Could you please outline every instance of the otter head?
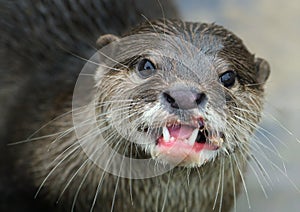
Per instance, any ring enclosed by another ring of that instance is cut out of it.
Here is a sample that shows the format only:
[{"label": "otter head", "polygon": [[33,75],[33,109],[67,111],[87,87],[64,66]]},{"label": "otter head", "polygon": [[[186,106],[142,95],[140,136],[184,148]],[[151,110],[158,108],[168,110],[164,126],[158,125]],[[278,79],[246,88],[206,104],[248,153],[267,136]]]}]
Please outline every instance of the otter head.
[{"label": "otter head", "polygon": [[133,158],[148,158],[167,164],[189,167],[201,166],[217,157],[222,157],[232,153],[238,148],[243,151],[247,150],[248,140],[260,119],[264,86],[270,72],[268,64],[264,59],[257,58],[248,51],[239,38],[229,31],[218,25],[201,23],[193,23],[177,21],[162,20],[142,24],[123,37],[108,35],[101,36],[97,42],[102,63],[96,73],[97,93],[98,106],[96,110],[102,127],[104,140],[112,147],[123,154]]}]

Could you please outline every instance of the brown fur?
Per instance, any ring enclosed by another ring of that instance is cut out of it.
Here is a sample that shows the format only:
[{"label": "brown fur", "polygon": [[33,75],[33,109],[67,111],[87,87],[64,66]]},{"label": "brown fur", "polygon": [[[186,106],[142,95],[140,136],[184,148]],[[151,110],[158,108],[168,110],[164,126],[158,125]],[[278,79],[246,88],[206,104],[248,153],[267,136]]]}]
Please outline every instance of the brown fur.
[{"label": "brown fur", "polygon": [[[59,197],[59,207],[69,210],[82,211],[88,211],[91,207],[96,211],[108,211],[112,208],[116,211],[154,211],[158,210],[171,211],[212,211],[215,204],[215,210],[229,211],[242,187],[243,175],[246,169],[247,161],[251,156],[248,150],[248,141],[260,119],[263,101],[263,85],[269,72],[269,68],[258,65],[253,55],[248,51],[239,38],[229,31],[218,25],[165,20],[150,22],[145,22],[129,32],[124,36],[148,33],[163,33],[176,36],[199,47],[203,46],[210,50],[204,53],[214,55],[212,62],[221,70],[224,64],[229,65],[237,71],[237,84],[234,89],[225,91],[227,99],[226,106],[226,120],[231,124],[225,133],[231,136],[233,141],[228,141],[228,149],[231,142],[236,146],[228,153],[223,152],[213,160],[199,167],[188,168],[184,167],[177,167],[169,172],[154,178],[139,180],[134,180],[119,178],[104,172],[89,160],[84,152],[80,147],[73,127],[72,114],[67,114],[49,123],[45,128],[41,129],[35,137],[51,135],[16,147],[18,156],[16,163],[17,170],[26,170],[25,178],[37,188],[41,185],[43,186],[37,198],[46,198],[52,205]],[[131,97],[138,99],[152,99],[147,104],[151,104],[159,101],[155,92],[160,93],[161,83],[153,84],[153,89],[148,93],[143,93],[143,85],[136,93],[127,89],[126,83],[130,84],[125,71],[117,73],[107,70],[98,85],[100,87],[99,102],[109,101],[112,96],[116,97],[125,98],[127,97],[117,92],[123,89]],[[54,95],[49,98],[43,97],[39,105],[40,109],[32,113],[37,115],[37,121],[27,116],[15,130],[26,129],[28,125],[33,129],[38,129],[42,120],[47,120],[72,110],[71,104],[72,90],[67,88],[60,95],[60,89],[56,88]],[[205,41],[206,36],[217,36],[223,38],[219,41],[224,47],[220,50],[212,43]],[[150,154],[138,146],[134,158],[149,158]],[[111,103],[106,110],[101,108],[97,111],[100,114],[118,107],[118,105]],[[110,78],[114,73],[121,80],[118,84]],[[128,146],[126,140],[122,140],[124,145],[120,152],[125,152]],[[181,75],[180,70],[176,70],[179,78],[186,80],[192,80]],[[163,83],[169,79],[164,77],[156,79]],[[97,147],[97,139],[94,139],[91,148]],[[140,101],[140,110],[147,103]],[[45,112],[44,107],[49,108],[48,112]],[[184,48],[181,48],[182,53],[186,53]],[[114,132],[112,126],[109,132]],[[237,114],[241,119],[235,118]],[[243,122],[244,118],[249,122]],[[108,120],[106,125],[110,126]],[[102,119],[106,120],[106,115]],[[95,205],[92,203],[96,199]]]}]

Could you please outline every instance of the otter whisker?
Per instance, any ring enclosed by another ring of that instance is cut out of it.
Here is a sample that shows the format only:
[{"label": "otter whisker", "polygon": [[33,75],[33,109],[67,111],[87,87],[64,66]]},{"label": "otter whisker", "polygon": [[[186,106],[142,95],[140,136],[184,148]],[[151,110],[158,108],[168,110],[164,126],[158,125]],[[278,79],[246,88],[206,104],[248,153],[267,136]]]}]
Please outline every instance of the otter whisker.
[{"label": "otter whisker", "polygon": [[[252,171],[254,174],[264,194],[267,199],[268,197],[268,196],[264,187],[258,175],[258,174],[255,169],[252,165],[253,164],[249,163],[249,166]],[[241,154],[245,161],[246,160],[247,162],[247,157],[242,151]],[[249,154],[247,153],[246,153],[247,155]],[[238,161],[238,158],[237,159]]]},{"label": "otter whisker", "polygon": [[172,169],[170,172],[169,170],[168,178],[166,186],[165,193],[162,205],[161,211],[163,212],[165,210],[165,206],[167,201],[167,198],[169,190],[170,181],[172,173]]},{"label": "otter whisker", "polygon": [[256,86],[254,87],[259,86],[260,86],[264,85],[263,81],[262,83],[251,83],[243,85],[246,87],[251,87]]},{"label": "otter whisker", "polygon": [[[275,139],[282,145],[287,148],[287,145],[281,141],[278,137],[271,133],[267,130],[261,126],[257,125],[255,125],[252,123],[246,120],[246,121],[248,124],[253,126],[254,127],[258,129],[258,133],[260,129],[261,130],[269,135]],[[271,142],[272,143],[270,139],[267,139],[272,146]],[[260,134],[263,135],[265,137],[263,133]]]},{"label": "otter whisker", "polygon": [[42,126],[37,130],[29,136],[28,136],[26,140],[24,140],[12,143],[6,144],[9,145],[15,145],[29,142],[54,136],[59,134],[62,132],[59,132],[51,134],[38,137],[33,137],[43,129],[48,126],[52,123],[68,115],[73,112],[81,109],[88,106],[89,105],[85,105],[85,106],[80,107],[67,112],[60,115],[48,122]]},{"label": "otter whisker", "polygon": [[143,14],[140,15],[147,21],[147,23],[151,24],[150,25],[157,35],[159,35],[158,31],[156,29],[149,19]]},{"label": "otter whisker", "polygon": [[199,181],[202,181],[201,172],[200,174],[199,167],[196,167],[196,170],[198,175]]},{"label": "otter whisker", "polygon": [[[49,168],[57,159],[62,156],[66,153],[67,153],[54,167],[48,174],[40,186],[36,195],[37,196],[40,190],[44,184],[47,180],[57,168],[64,161],[80,147],[81,147],[80,142],[81,142],[80,140],[76,142],[63,151],[62,153],[58,155],[50,165]],[[99,134],[96,130],[93,134],[89,133],[89,134],[85,136],[87,136],[91,137],[91,135],[96,134],[92,137],[99,135]],[[85,143],[87,143],[89,140],[85,138],[82,138],[83,141],[82,144]],[[73,148],[68,154],[67,152],[72,148]],[[98,147],[101,148],[102,146]]]},{"label": "otter whisker", "polygon": [[57,156],[55,157],[53,161],[49,164],[47,168],[48,168],[52,167],[55,162],[61,157],[65,155],[65,153],[69,151],[71,149],[75,147],[77,148],[81,145],[80,144],[79,142],[74,142],[73,144],[68,147]]},{"label": "otter whisker", "polygon": [[[222,173],[222,165],[221,167],[220,163],[218,163],[219,167],[219,172],[218,183],[215,197],[213,207],[212,209],[214,210],[216,206],[217,200],[219,196],[220,186],[221,188]],[[222,198],[221,196],[220,198]]]},{"label": "otter whisker", "polygon": [[[120,114],[118,114],[119,116],[124,114],[127,113],[128,113],[128,109],[131,109],[133,105],[123,105],[121,106],[116,108],[116,110],[113,110],[118,112],[119,111],[123,112]],[[107,111],[102,113],[96,116],[96,118],[103,117],[105,117],[113,112],[114,111],[109,110]],[[99,107],[95,107],[95,109],[100,109],[104,106],[97,106]]]},{"label": "otter whisker", "polygon": [[[278,150],[276,152],[276,149],[274,150],[267,146],[261,142],[255,142],[252,144],[256,146],[256,150],[259,150],[257,151],[262,150],[259,147],[259,145],[270,152],[270,153],[274,154],[274,155],[279,157],[279,158],[283,159]],[[253,138],[256,139],[258,140],[256,141],[260,141],[260,139],[255,135],[253,135]],[[253,146],[250,148],[254,148]],[[236,121],[234,120],[233,120],[234,122]],[[282,161],[284,164],[283,160]],[[275,148],[274,146],[273,148]]]},{"label": "otter whisker", "polygon": [[[280,127],[281,128],[291,136],[293,136],[296,140],[299,144],[300,143],[300,139],[295,136],[293,132],[292,132],[281,123],[283,122],[281,122],[275,117],[271,113],[267,113],[269,114],[265,116],[270,117],[271,117],[273,121],[274,120]],[[261,113],[264,115],[265,115],[265,113]]]},{"label": "otter whisker", "polygon": [[[263,142],[258,142],[258,143],[256,142],[252,143],[256,146],[252,146],[252,149],[256,148],[256,151],[263,151],[263,155],[264,154],[266,154],[263,150],[263,149],[259,148],[259,145],[263,147],[271,153],[275,155],[276,156],[278,156],[281,161],[283,167],[286,173],[286,168],[285,163],[282,156],[281,155],[278,150],[271,141],[270,139],[263,134],[258,130],[259,133],[263,135],[273,148],[275,151],[275,152],[267,146],[262,143]],[[258,140],[256,141],[261,141],[256,137],[258,136],[254,135],[254,139],[255,138]]]},{"label": "otter whisker", "polygon": [[229,154],[230,166],[231,173],[232,183],[233,190],[234,204],[234,211],[237,212],[237,202],[236,204],[237,199],[236,188],[235,176],[234,172],[234,168],[232,160],[232,155]]},{"label": "otter whisker", "polygon": [[47,150],[49,152],[52,148],[53,144],[65,137],[71,133],[74,132],[74,128],[72,127],[67,130],[58,135],[50,144]]},{"label": "otter whisker", "polygon": [[[266,183],[271,186],[272,184],[272,180],[269,174],[263,165],[253,154],[249,154],[249,155],[253,160],[256,165],[261,172],[262,176],[264,176],[265,180]],[[269,179],[266,179],[267,178]]]},{"label": "otter whisker", "polygon": [[253,111],[251,111],[251,110],[239,107],[231,106],[232,109],[240,111],[245,113],[246,114],[251,114],[256,116],[260,116],[260,113]]},{"label": "otter whisker", "polygon": [[[96,62],[85,58],[68,50],[67,49],[63,49],[67,52],[73,56],[79,59],[88,63],[92,64],[105,68],[117,71],[122,71],[122,69],[118,69],[114,67],[107,66],[101,63]],[[109,59],[114,61],[112,62],[116,62],[127,68],[127,66],[123,65],[123,64],[116,61],[109,57],[106,57]],[[102,52],[98,50],[97,52],[103,53]],[[104,53],[101,55],[106,56]]]},{"label": "otter whisker", "polygon": [[66,132],[64,131],[60,132],[59,132],[51,134],[45,135],[46,136],[41,136],[37,137],[24,140],[20,141],[7,144],[9,146],[23,144],[25,143],[37,141],[45,139],[52,137],[54,137],[61,134],[62,133]]},{"label": "otter whisker", "polygon": [[131,176],[132,172],[132,157],[133,159],[132,150],[133,144],[131,141],[130,146],[130,157],[131,155],[130,160],[129,166],[131,167],[129,167],[130,173],[129,186],[130,192],[129,192],[130,194],[130,198],[132,206],[133,204],[133,198],[132,183],[132,174]]},{"label": "otter whisker", "polygon": [[57,168],[59,166],[63,163],[63,161],[76,151],[80,146],[79,144],[78,146],[71,151],[63,157],[63,159],[58,162],[55,166],[48,174],[42,182],[37,191],[34,197],[34,198],[38,198],[37,197],[40,191],[48,179]]},{"label": "otter whisker", "polygon": [[[90,212],[92,212],[95,206],[97,198],[101,189],[104,179],[104,176],[108,173],[104,171],[103,172],[99,180],[96,190],[93,200],[92,204],[90,208]],[[118,150],[120,147],[119,143],[118,145],[117,143],[117,150],[112,153],[109,157],[106,163],[104,170],[107,170],[108,166],[110,166],[111,161],[114,155],[117,154]]]},{"label": "otter whisker", "polygon": [[100,54],[111,61],[115,63],[117,64],[115,65],[119,65],[126,69],[129,68],[128,66],[124,65],[125,64],[118,62],[120,61],[115,60],[114,58],[109,56],[102,51],[98,49],[97,52],[98,53]]},{"label": "otter whisker", "polygon": [[93,168],[91,165],[91,167],[86,173],[82,179],[74,195],[73,202],[72,200],[71,212],[73,212],[75,208],[76,202],[80,191],[90,172],[94,169]]},{"label": "otter whisker", "polygon": [[[259,138],[256,137],[258,136],[254,136],[253,139],[254,142],[253,143],[254,146],[249,147],[253,150],[260,151],[262,151],[264,155],[265,154],[267,153],[262,149],[268,150],[267,151],[275,156],[279,159],[280,159],[280,160],[282,164],[284,169],[286,169],[285,166],[286,168],[283,156],[280,154],[278,153],[280,152],[275,151],[268,146],[263,143]],[[261,148],[262,146],[263,148],[263,149]]]},{"label": "otter whisker", "polygon": [[[98,102],[95,104],[95,108],[100,108],[98,107],[109,105],[113,103],[126,103],[126,104],[128,103],[133,105],[137,105],[139,103],[133,99],[123,100],[123,99],[121,100],[115,100],[105,101],[100,103]],[[121,108],[121,107],[122,106],[118,107]]]},{"label": "otter whisker", "polygon": [[76,171],[67,182],[60,194],[56,202],[57,203],[59,202],[66,190],[74,179],[79,172],[80,171],[88,164],[89,161],[90,163],[90,159],[88,158],[87,158]]},{"label": "otter whisker", "polygon": [[162,15],[164,23],[164,28],[163,32],[165,33],[163,33],[165,36],[166,32],[166,26],[165,28],[166,24],[166,21],[165,12],[163,7],[160,1],[161,0],[157,0],[157,2],[161,10]]},{"label": "otter whisker", "polygon": [[[101,145],[98,147],[91,153],[89,158],[86,159],[83,163],[76,171],[71,177],[68,181],[64,188],[63,189],[57,201],[58,202],[61,198],[63,194],[66,190],[70,184],[82,168],[84,168],[85,165],[89,162],[90,162],[90,158],[91,156],[92,157],[97,153],[100,155],[96,158],[98,159],[101,155],[103,151],[104,152],[107,147],[108,149],[108,146],[102,149],[103,146],[104,145]],[[98,152],[101,148],[102,150],[100,153]],[[77,144],[76,142],[75,144]]]},{"label": "otter whisker", "polygon": [[224,193],[224,176],[225,178],[224,174],[225,170],[224,158],[221,158],[221,165],[220,165],[222,168],[222,177],[221,192],[220,197],[219,212],[223,211],[222,210],[223,197]]},{"label": "otter whisker", "polygon": [[297,191],[300,192],[300,190],[298,186],[289,178],[285,170],[286,170],[285,168],[284,172],[280,167],[264,154],[258,151],[257,151],[260,155],[262,157],[268,162],[272,165],[270,166],[274,168],[278,171],[285,177],[287,178],[285,179],[289,179],[288,180]]},{"label": "otter whisker", "polygon": [[122,170],[122,166],[124,161],[124,156],[122,160],[121,159],[120,169],[119,173],[117,177],[117,181],[115,185],[115,189],[114,191],[113,198],[111,206],[111,212],[113,212],[114,205],[116,196],[117,195],[117,191],[119,183],[121,170]]},{"label": "otter whisker", "polygon": [[232,153],[233,158],[237,166],[238,170],[240,176],[242,181],[243,187],[245,191],[246,196],[249,209],[251,209],[250,201],[248,191],[245,180],[244,181],[243,171],[241,169],[239,162],[237,160],[236,153]]},{"label": "otter whisker", "polygon": [[[250,122],[240,117],[235,115],[234,117],[235,117],[245,122],[251,126],[252,127],[258,128],[257,132],[265,138],[272,147],[274,150],[274,151],[267,146],[262,143],[256,143],[254,144],[258,144],[264,147],[269,150],[269,151],[274,153],[274,154],[279,156],[281,159],[282,157],[279,151],[271,141],[266,135],[259,131],[259,129],[263,129],[262,127],[256,126],[255,126]],[[255,134],[253,137],[258,139],[258,142],[259,140]],[[231,118],[234,122],[235,120]]]},{"label": "otter whisker", "polygon": [[[263,177],[264,181],[270,186],[270,185],[272,182],[272,181],[269,174],[268,173],[264,168],[261,163],[260,165],[258,164],[255,165],[259,168],[258,169]],[[243,149],[244,151],[245,149],[246,155],[245,158],[247,158],[246,156],[250,156],[249,157],[256,160],[256,158],[254,157],[255,156],[249,153],[248,152],[243,145],[238,146]],[[254,151],[261,151],[258,149],[256,150]],[[261,153],[264,154],[264,153],[265,152]]]},{"label": "otter whisker", "polygon": [[97,65],[101,65],[100,64],[94,61],[92,61],[81,56],[75,53],[74,53],[67,49],[62,46],[60,46],[61,50],[62,48],[63,50],[76,58],[77,58],[83,61],[93,64],[99,66]]}]

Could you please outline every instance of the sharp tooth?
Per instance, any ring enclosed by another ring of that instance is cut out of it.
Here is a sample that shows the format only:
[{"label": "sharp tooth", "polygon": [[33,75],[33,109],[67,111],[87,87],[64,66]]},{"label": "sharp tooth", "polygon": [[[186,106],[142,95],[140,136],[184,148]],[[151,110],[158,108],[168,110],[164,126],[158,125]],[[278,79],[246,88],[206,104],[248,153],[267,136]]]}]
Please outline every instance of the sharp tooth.
[{"label": "sharp tooth", "polygon": [[219,140],[218,140],[214,138],[211,138],[213,139],[209,139],[211,140],[211,144],[215,146],[220,146]]},{"label": "sharp tooth", "polygon": [[199,129],[195,129],[192,133],[189,139],[188,140],[188,144],[190,145],[194,145],[196,139],[198,134]]},{"label": "sharp tooth", "polygon": [[170,135],[169,131],[165,125],[163,128],[163,135],[164,141],[169,141],[170,139]]}]

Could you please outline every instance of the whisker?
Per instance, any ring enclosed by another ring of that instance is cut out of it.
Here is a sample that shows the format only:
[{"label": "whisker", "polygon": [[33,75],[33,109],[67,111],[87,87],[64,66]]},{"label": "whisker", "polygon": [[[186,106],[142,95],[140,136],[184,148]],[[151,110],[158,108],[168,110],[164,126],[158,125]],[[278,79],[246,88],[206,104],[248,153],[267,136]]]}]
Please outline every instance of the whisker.
[{"label": "whisker", "polygon": [[15,145],[25,143],[32,141],[33,141],[50,137],[60,134],[62,132],[55,133],[48,135],[37,137],[33,138],[33,135],[34,136],[38,133],[43,129],[48,126],[52,123],[64,117],[69,114],[74,112],[75,111],[79,110],[85,107],[87,107],[87,105],[80,107],[75,109],[62,114],[53,119],[42,126],[37,130],[29,136],[28,137],[26,140],[24,140],[12,143],[6,144],[9,145]]},{"label": "whisker", "polygon": [[282,124],[283,123],[279,121],[275,116],[270,113],[268,113],[268,117],[271,117],[273,121],[275,121],[283,130],[289,134],[289,135],[294,137],[298,143],[300,143],[300,139],[296,137],[295,137],[294,133],[293,133],[286,127]]},{"label": "whisker", "polygon": [[223,211],[222,210],[223,197],[224,193],[224,172],[225,172],[224,168],[225,170],[224,165],[225,167],[224,162],[224,158],[221,159],[222,165],[221,164],[222,168],[222,179],[221,190],[220,199],[219,212]]},{"label": "whisker", "polygon": [[167,200],[167,196],[169,191],[169,187],[172,171],[173,170],[169,171],[168,179],[167,183],[164,197],[163,202],[162,208],[161,211],[163,212],[164,211]]},{"label": "whisker", "polygon": [[58,162],[55,166],[48,174],[42,182],[37,191],[34,197],[35,198],[37,198],[38,195],[44,185],[49,178],[57,168],[59,166],[63,163],[63,161],[76,151],[79,147],[81,145],[79,145],[67,154],[65,156],[62,160]]},{"label": "whisker", "polygon": [[222,167],[219,163],[219,177],[218,182],[217,189],[214,202],[213,207],[213,211],[215,209],[217,201],[219,194],[219,192],[221,184],[221,180],[222,174],[221,175],[222,171]]},{"label": "whisker", "polygon": [[[252,165],[253,164],[249,163],[248,164],[250,168],[254,174],[264,194],[267,199],[268,197],[268,196],[262,183],[259,176],[258,175],[258,174],[255,169]],[[241,154],[245,161],[246,159],[247,161],[247,158],[243,152],[242,150],[241,153]],[[238,158],[237,159],[238,161]]]},{"label": "whisker", "polygon": [[[93,200],[90,210],[90,212],[92,212],[95,206],[96,202],[98,196],[104,180],[104,176],[108,173],[105,171],[103,171],[102,175],[98,183],[98,186],[97,186],[95,194]],[[120,145],[118,145],[117,149],[111,154],[106,163],[104,170],[107,170],[108,166],[109,166],[114,155],[116,155],[120,147]]]},{"label": "whisker", "polygon": [[76,171],[68,181],[61,192],[56,202],[58,205],[58,203],[62,197],[64,193],[74,179],[79,172],[80,171],[88,164],[89,160],[89,158],[87,158],[83,163]]},{"label": "whisker", "polygon": [[117,181],[115,186],[114,195],[113,193],[113,198],[111,206],[111,212],[113,212],[113,211],[115,200],[117,193],[118,186],[120,178],[120,175],[122,168],[124,160],[124,156],[121,161],[119,173],[117,177]]},{"label": "whisker", "polygon": [[235,176],[233,168],[232,156],[230,155],[229,154],[230,165],[232,180],[233,191],[234,203],[234,211],[236,212],[237,210],[237,204],[236,200],[237,202],[236,187]]},{"label": "whisker", "polygon": [[244,178],[243,173],[237,160],[235,153],[232,153],[232,155],[237,166],[239,173],[240,176],[242,181],[243,186],[245,191],[248,204],[249,209],[251,209],[250,201],[248,192],[246,184]]},{"label": "whisker", "polygon": [[90,172],[93,170],[92,167],[86,172],[86,173],[82,179],[75,193],[72,204],[71,210],[72,212],[74,211],[76,202],[79,195],[79,193],[83,185],[83,184],[86,180]]}]

